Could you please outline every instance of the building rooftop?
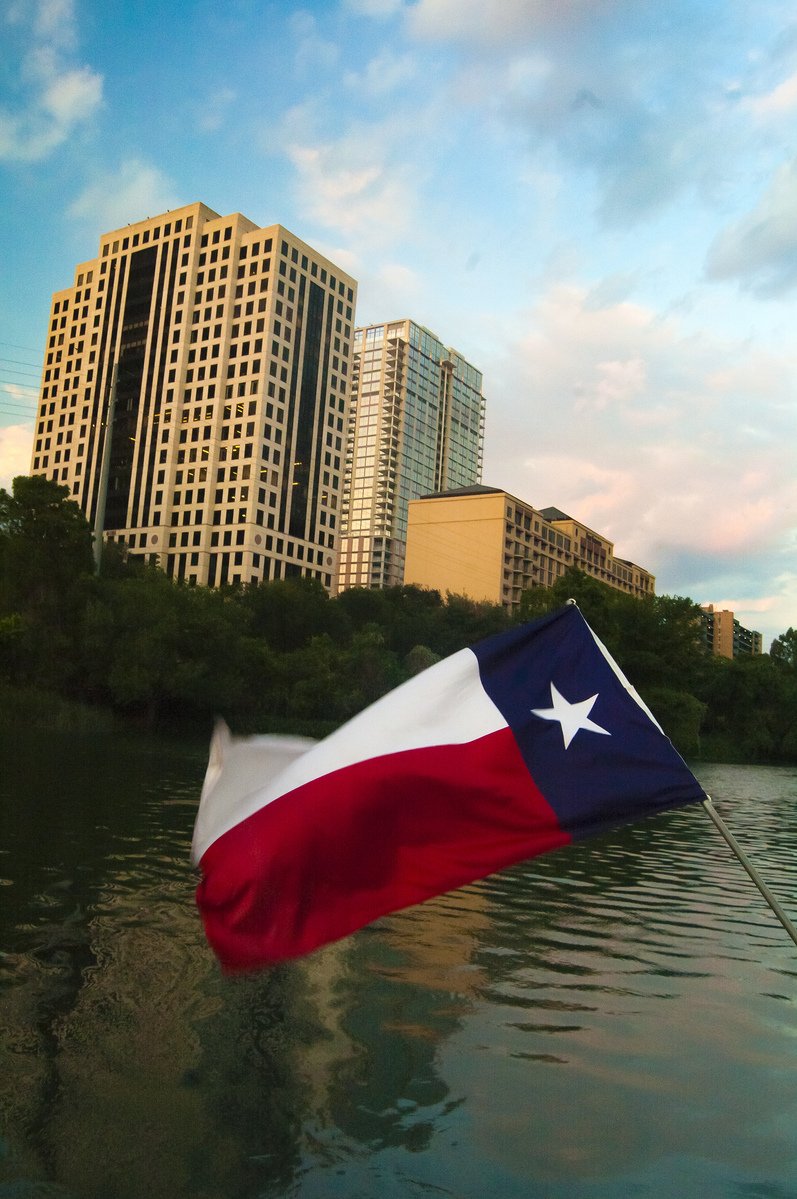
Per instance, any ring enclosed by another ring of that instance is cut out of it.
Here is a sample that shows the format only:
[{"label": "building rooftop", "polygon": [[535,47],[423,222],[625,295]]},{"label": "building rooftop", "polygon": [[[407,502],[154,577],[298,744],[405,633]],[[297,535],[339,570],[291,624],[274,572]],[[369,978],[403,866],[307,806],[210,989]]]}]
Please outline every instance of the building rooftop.
[{"label": "building rooftop", "polygon": [[482,485],[470,485],[459,488],[425,494],[419,497],[420,499],[443,498],[461,496],[495,494],[508,494],[503,489]]}]

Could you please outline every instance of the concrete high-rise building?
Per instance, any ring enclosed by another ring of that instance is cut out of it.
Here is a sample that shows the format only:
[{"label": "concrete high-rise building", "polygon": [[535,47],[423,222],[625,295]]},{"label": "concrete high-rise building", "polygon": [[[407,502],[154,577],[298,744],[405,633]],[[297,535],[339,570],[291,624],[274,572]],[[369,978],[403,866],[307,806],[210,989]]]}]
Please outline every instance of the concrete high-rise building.
[{"label": "concrete high-rise building", "polygon": [[329,587],[334,582],[352,363],[356,283],[348,274],[279,225],[261,228],[240,214],[221,216],[199,202],[102,235],[97,258],[76,267],[74,285],[53,295],[31,470],[65,484],[93,524],[104,507],[104,536],[161,565],[171,577],[211,585],[312,574]]},{"label": "concrete high-rise building", "polygon": [[703,631],[707,648],[715,655],[730,658],[759,655],[763,654],[763,638],[760,632],[748,629],[740,624],[731,610],[717,608],[712,604],[703,604],[702,609]]},{"label": "concrete high-rise building", "polygon": [[338,590],[356,586],[379,588],[403,582],[409,502],[425,493],[474,484],[481,479],[485,407],[481,373],[455,351],[445,346],[433,333],[408,319],[356,329],[354,344],[354,368],[341,527]]}]

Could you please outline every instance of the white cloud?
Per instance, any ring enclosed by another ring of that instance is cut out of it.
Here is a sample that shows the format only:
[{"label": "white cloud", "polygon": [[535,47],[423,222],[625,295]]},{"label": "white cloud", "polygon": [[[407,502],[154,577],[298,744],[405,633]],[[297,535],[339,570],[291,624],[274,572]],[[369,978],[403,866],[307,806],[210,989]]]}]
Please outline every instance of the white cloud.
[{"label": "white cloud", "polygon": [[38,0],[35,16],[35,29],[38,37],[45,41],[51,42],[66,49],[72,49],[75,43],[75,25],[74,3],[70,0]]},{"label": "white cloud", "polygon": [[768,92],[752,98],[749,102],[749,108],[756,115],[763,118],[776,117],[793,114],[797,106],[797,73],[795,73]]},{"label": "white cloud", "polygon": [[171,181],[153,165],[136,158],[124,161],[118,170],[97,176],[69,206],[66,214],[73,219],[84,220],[96,230],[111,230],[129,222],[142,220],[148,213],[154,215],[179,206],[182,201],[178,197]]},{"label": "white cloud", "polygon": [[763,649],[765,653],[769,652],[772,640],[789,628],[797,627],[797,574],[790,571],[777,574],[767,583],[770,589],[764,596],[752,598],[747,594],[736,592],[705,602],[713,602],[716,608],[731,610],[744,627],[754,629],[763,633]]},{"label": "white cloud", "polygon": [[484,482],[505,488],[539,508],[554,504],[614,540],[617,552],[659,575],[660,590],[695,586],[694,599],[709,601],[718,593],[729,593],[728,580],[760,568],[760,598],[771,591],[774,564],[790,542],[797,501],[793,448],[797,435],[797,418],[792,399],[797,383],[797,355],[769,355],[744,341],[722,341],[712,333],[687,333],[674,319],[662,320],[643,307],[625,302],[594,306],[598,289],[553,286],[527,318],[528,330],[507,343],[489,366],[490,393],[505,397],[489,407]]},{"label": "white cloud", "polygon": [[411,29],[420,38],[433,38],[471,42],[481,45],[492,43],[513,43],[531,38],[543,30],[564,30],[570,32],[577,26],[601,14],[622,6],[624,0],[556,0],[555,4],[547,0],[420,0],[408,10]]},{"label": "white cloud", "polygon": [[622,0],[421,0],[407,9],[406,25],[421,54],[436,54],[463,104],[480,116],[486,134],[499,130],[524,140],[529,161],[537,163],[544,151],[554,151],[563,167],[585,172],[599,183],[597,196],[585,188],[585,205],[608,226],[624,227],[664,209],[686,193],[705,193],[722,186],[727,177],[731,139],[740,137],[729,116],[736,107],[723,93],[724,75],[716,61],[725,51],[718,25],[701,6],[680,5],[677,18],[661,23],[650,6]]},{"label": "white cloud", "polygon": [[344,0],[344,8],[356,14],[376,19],[388,19],[399,13],[404,6],[402,0]]},{"label": "white cloud", "polygon": [[237,99],[237,94],[231,87],[218,88],[206,98],[198,108],[197,127],[202,133],[212,133],[218,131],[224,124],[231,108]]},{"label": "white cloud", "polygon": [[426,301],[426,282],[417,272],[398,262],[384,261],[377,267],[367,261],[362,264],[360,276],[360,293],[365,302],[358,302],[358,323],[376,323],[387,320],[409,317],[424,322],[423,306]]},{"label": "white cloud", "polygon": [[25,26],[22,10],[16,10],[9,16],[9,24],[16,27],[22,43],[19,52],[19,86],[24,99],[16,109],[6,106],[0,109],[0,161],[36,162],[45,158],[68,139],[99,110],[102,101],[103,77],[88,66],[75,65],[69,60],[76,37],[72,4],[67,0],[40,0],[34,9],[32,27]]},{"label": "white cloud", "polygon": [[320,35],[317,19],[308,11],[300,9],[294,12],[290,19],[291,32],[296,40],[295,59],[296,68],[301,75],[308,75],[320,70],[329,70],[336,65],[339,55],[338,45]]},{"label": "white cloud", "polygon": [[418,63],[411,55],[397,56],[389,52],[384,52],[371,59],[361,72],[348,72],[343,79],[348,87],[359,91],[368,97],[378,97],[387,95],[407,85],[418,75]]},{"label": "white cloud", "polygon": [[89,118],[99,105],[102,92],[102,79],[85,67],[79,69],[64,71],[51,80],[43,94],[41,101],[43,109],[51,115],[56,125],[62,129],[67,129],[80,122]]},{"label": "white cloud", "polygon": [[334,232],[339,237],[359,242],[360,247],[390,244],[411,228],[415,213],[417,182],[412,164],[395,151],[403,132],[387,122],[380,126],[355,125],[341,137],[325,139],[314,138],[308,129],[288,131],[283,150],[296,171],[296,200],[307,218]]},{"label": "white cloud", "polygon": [[577,412],[589,407],[599,411],[613,405],[630,405],[643,395],[647,376],[646,364],[638,356],[622,360],[606,360],[595,363],[594,385],[590,392],[576,401],[575,410]]},{"label": "white cloud", "polygon": [[33,431],[32,423],[21,423],[0,427],[0,487],[9,491],[14,477],[21,475],[27,475],[30,471]]},{"label": "white cloud", "polygon": [[755,208],[718,234],[709,250],[706,265],[707,276],[712,279],[736,279],[741,287],[762,296],[776,295],[793,289],[797,284],[797,157],[779,167],[766,191]]}]

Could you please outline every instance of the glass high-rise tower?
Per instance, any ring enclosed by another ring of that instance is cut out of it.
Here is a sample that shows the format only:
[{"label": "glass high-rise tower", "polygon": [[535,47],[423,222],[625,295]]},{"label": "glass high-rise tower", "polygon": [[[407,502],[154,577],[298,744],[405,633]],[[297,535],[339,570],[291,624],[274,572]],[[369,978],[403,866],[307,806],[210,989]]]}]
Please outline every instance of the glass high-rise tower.
[{"label": "glass high-rise tower", "polygon": [[239,213],[223,217],[198,202],[102,235],[97,258],[76,267],[74,285],[53,295],[31,468],[63,484],[104,536],[159,564],[171,577],[211,585],[311,574],[329,587],[334,583],[352,366],[356,281],[279,224],[262,229]]},{"label": "glass high-rise tower", "polygon": [[409,501],[425,494],[471,485],[481,481],[485,403],[480,372],[427,329],[407,319],[356,329],[354,337],[354,367],[346,458],[337,589],[359,586],[376,588],[400,584],[403,579]]}]

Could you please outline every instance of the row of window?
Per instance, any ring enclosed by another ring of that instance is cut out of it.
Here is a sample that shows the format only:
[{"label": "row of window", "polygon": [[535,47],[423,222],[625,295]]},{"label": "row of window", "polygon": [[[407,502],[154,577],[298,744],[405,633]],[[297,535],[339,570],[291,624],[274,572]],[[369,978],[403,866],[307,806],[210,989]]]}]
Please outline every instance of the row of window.
[{"label": "row of window", "polygon": [[[328,556],[328,548],[315,548],[270,533],[264,535],[263,542],[266,553],[275,553],[300,562],[305,562],[309,564],[324,565]],[[108,540],[127,546],[132,549],[142,549],[157,542],[157,535],[144,531],[138,532],[132,531],[108,534]],[[211,533],[209,543],[211,549],[220,546],[242,546],[246,544],[245,530],[239,529]],[[191,532],[186,529],[182,532],[171,532],[168,536],[168,547],[203,547],[203,534],[201,530]],[[255,551],[251,551],[255,560],[254,565],[258,565],[260,555]]]}]

